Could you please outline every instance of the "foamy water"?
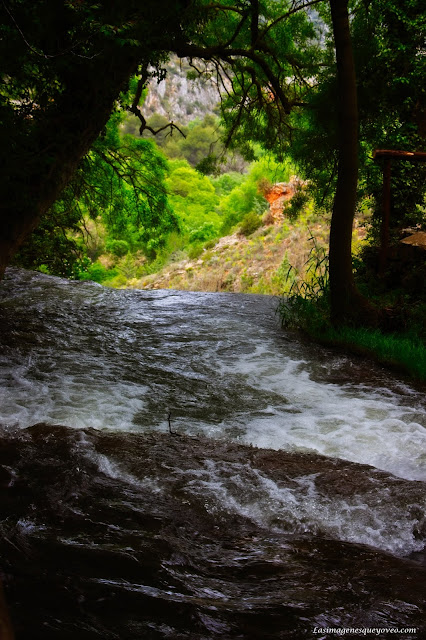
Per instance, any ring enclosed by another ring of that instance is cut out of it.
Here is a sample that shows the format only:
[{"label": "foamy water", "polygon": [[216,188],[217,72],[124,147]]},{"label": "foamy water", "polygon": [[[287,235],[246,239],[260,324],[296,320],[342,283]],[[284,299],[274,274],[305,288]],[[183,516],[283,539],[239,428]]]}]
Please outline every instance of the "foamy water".
[{"label": "foamy water", "polygon": [[0,495],[3,516],[0,520],[0,567],[12,614],[22,637],[65,638],[216,638],[311,638],[314,627],[415,627],[420,635],[424,621],[426,514],[426,401],[421,391],[370,363],[305,343],[282,330],[275,312],[277,301],[270,297],[166,291],[112,291],[91,283],[77,283],[12,269],[0,287]]},{"label": "foamy water", "polygon": [[216,463],[208,460],[203,470],[189,470],[185,475],[190,478],[187,482],[187,491],[202,496],[208,509],[213,513],[225,510],[249,518],[266,529],[295,534],[313,534],[380,548],[400,556],[424,549],[424,538],[416,539],[416,531],[419,524],[418,511],[426,512],[426,497],[422,498],[415,515],[403,501],[399,502],[379,482],[367,492],[344,497],[326,496],[318,490],[315,481],[318,474],[303,475],[292,479],[292,486],[284,486],[248,464]]},{"label": "foamy water", "polygon": [[14,271],[2,287],[2,309],[13,327],[0,361],[0,423],[24,428],[39,422],[124,431],[167,431],[170,427],[178,432],[232,439],[266,448],[309,451],[371,465],[407,479],[426,479],[426,413],[423,395],[378,369],[371,371],[329,351],[298,343],[284,334],[273,312],[277,302],[269,297],[158,291],[154,292],[110,291],[95,285],[73,283],[38,275],[29,275]]}]

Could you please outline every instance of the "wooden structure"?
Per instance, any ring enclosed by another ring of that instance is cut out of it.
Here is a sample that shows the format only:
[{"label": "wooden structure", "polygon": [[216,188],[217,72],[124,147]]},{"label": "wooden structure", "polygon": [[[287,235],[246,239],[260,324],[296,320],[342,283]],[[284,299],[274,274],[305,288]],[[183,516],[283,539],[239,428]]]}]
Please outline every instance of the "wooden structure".
[{"label": "wooden structure", "polygon": [[379,259],[379,274],[383,276],[385,269],[388,255],[390,231],[391,190],[391,164],[392,160],[403,160],[413,162],[426,162],[426,152],[377,149],[373,153],[373,160],[384,159],[383,168],[383,214],[381,228],[381,243]]}]

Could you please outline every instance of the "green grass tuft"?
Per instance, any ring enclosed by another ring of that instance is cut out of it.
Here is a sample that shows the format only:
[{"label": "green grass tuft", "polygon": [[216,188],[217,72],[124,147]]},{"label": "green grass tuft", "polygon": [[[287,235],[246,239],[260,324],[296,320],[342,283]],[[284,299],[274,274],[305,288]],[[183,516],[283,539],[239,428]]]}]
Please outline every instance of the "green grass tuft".
[{"label": "green grass tuft", "polygon": [[299,295],[281,301],[278,311],[285,327],[301,330],[316,341],[326,345],[342,347],[358,354],[370,357],[383,364],[407,373],[411,377],[418,380],[426,381],[426,343],[412,331],[397,333],[386,333],[378,329],[348,326],[334,327],[329,320],[329,312],[327,296],[325,292],[315,299],[311,298],[307,299]]}]

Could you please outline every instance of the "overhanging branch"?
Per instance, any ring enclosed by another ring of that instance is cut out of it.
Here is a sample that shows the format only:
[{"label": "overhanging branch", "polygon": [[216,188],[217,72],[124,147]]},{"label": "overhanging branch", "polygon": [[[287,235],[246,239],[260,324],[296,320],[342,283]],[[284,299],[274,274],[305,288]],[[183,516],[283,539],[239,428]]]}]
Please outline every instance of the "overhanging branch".
[{"label": "overhanging branch", "polygon": [[213,60],[219,58],[232,65],[232,58],[246,58],[258,65],[263,72],[271,87],[276,97],[279,101],[287,114],[291,112],[292,104],[285,94],[277,76],[263,57],[251,48],[249,49],[226,47],[222,45],[204,47],[188,43],[181,43],[173,47],[173,51],[179,57],[198,58],[208,60]]},{"label": "overhanging branch", "polygon": [[183,132],[173,121],[157,129],[155,129],[148,125],[145,118],[140,109],[139,105],[142,95],[142,93],[147,84],[149,78],[149,74],[146,67],[145,67],[138,82],[136,92],[132,104],[127,106],[127,110],[137,117],[141,124],[139,130],[140,136],[146,130],[153,134],[154,136],[165,130],[170,129],[170,135],[172,136],[175,129],[185,138],[187,137]]}]

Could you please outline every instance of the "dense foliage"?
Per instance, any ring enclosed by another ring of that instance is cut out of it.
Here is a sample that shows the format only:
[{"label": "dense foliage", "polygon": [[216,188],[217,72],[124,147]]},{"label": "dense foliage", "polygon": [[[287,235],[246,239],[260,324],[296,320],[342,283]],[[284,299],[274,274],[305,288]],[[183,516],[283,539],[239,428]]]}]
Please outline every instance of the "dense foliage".
[{"label": "dense foliage", "polygon": [[[2,60],[0,96],[0,126],[3,144],[0,150],[2,177],[0,184],[0,275],[27,235],[36,227],[62,194],[105,126],[121,91],[126,88],[131,77],[136,74],[146,82],[149,77],[161,73],[161,65],[174,38],[179,37],[184,29],[191,34],[191,25],[198,20],[192,11],[187,11],[187,0],[170,3],[165,0],[149,0],[141,4],[132,1],[92,3],[69,0],[54,1],[44,0],[28,3],[21,0],[11,0],[0,5],[0,52]],[[136,92],[130,106],[136,111],[141,97]]]},{"label": "dense foliage", "polygon": [[[78,277],[79,271],[85,271],[90,265],[88,251],[83,242],[87,219],[92,219],[101,222],[106,232],[106,241],[112,254],[118,255],[139,250],[152,257],[164,245],[167,234],[178,228],[178,222],[168,202],[165,181],[167,166],[165,159],[152,142],[128,135],[120,136],[119,125],[124,113],[116,113],[110,120],[104,132],[95,143],[78,168],[73,179],[38,228],[22,247],[16,258],[17,263],[30,268],[41,268],[52,274]],[[99,246],[90,257],[95,260],[106,247]]]},{"label": "dense foliage", "polygon": [[[425,39],[426,29],[421,1],[401,3],[394,0],[380,0],[376,2],[354,2],[351,24],[357,75],[360,130],[360,167],[359,198],[372,197],[374,201],[374,221],[380,220],[382,204],[382,180],[381,167],[372,157],[374,149],[424,150],[426,138],[426,99],[424,79],[426,72]],[[334,45],[330,29],[325,39],[328,64],[323,66],[316,76],[319,85],[305,97],[309,104],[307,109],[293,113],[296,132],[290,150],[291,155],[312,181],[314,195],[320,205],[331,206],[337,173],[336,82],[332,63]],[[392,165],[392,215],[394,227],[423,224],[426,165],[402,162]],[[326,23],[331,21],[324,10],[322,15]],[[377,236],[377,224],[372,231]]]}]

